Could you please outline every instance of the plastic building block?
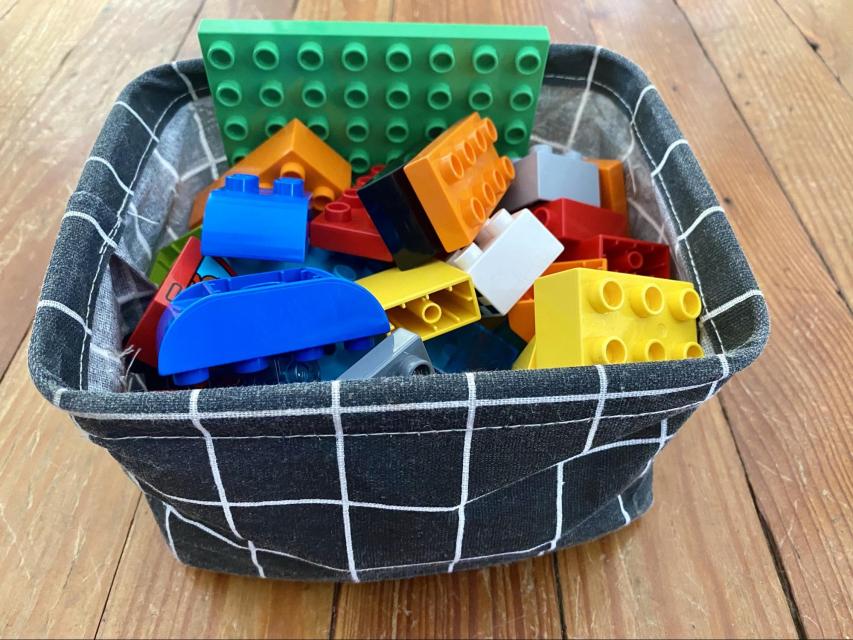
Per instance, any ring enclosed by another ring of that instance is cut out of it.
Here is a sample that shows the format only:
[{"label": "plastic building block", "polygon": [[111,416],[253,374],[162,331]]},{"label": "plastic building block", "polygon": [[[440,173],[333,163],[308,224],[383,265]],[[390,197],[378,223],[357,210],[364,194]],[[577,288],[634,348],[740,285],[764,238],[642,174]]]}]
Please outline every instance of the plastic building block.
[{"label": "plastic building block", "polygon": [[595,164],[598,168],[599,173],[600,203],[601,207],[619,213],[627,215],[628,210],[623,165],[619,160],[586,158],[585,161]]},{"label": "plastic building block", "polygon": [[404,271],[394,268],[386,270],[356,281],[372,293],[387,312],[392,328],[405,328],[419,335],[424,341],[479,320],[480,313],[473,285],[469,276],[463,271],[438,260],[416,268]]},{"label": "plastic building block", "polygon": [[456,123],[423,149],[403,168],[445,250],[454,251],[471,243],[488,217],[495,208],[515,175],[513,164],[507,156],[499,156],[493,144],[497,139],[497,131],[493,122],[475,112]]},{"label": "plastic building block", "polygon": [[441,244],[432,226],[405,173],[403,158],[398,158],[390,163],[372,180],[357,190],[357,194],[390,252],[397,267],[402,270],[411,269],[430,262],[442,249]]},{"label": "plastic building block", "polygon": [[172,375],[175,384],[185,386],[208,380],[210,367],[229,365],[233,372],[243,375],[266,369],[270,356],[293,353],[298,361],[316,360],[325,353],[324,347],[342,341],[346,348],[365,349],[371,348],[373,336],[389,332],[388,320],[378,301],[361,286],[316,269],[299,268],[203,282],[189,287],[173,299],[161,318],[157,327],[158,369],[161,375]]},{"label": "plastic building block", "polygon": [[668,278],[670,274],[670,255],[668,245],[607,235],[597,235],[582,241],[567,244],[565,250],[557,260],[579,260],[599,258],[607,258],[609,270],[661,278]]},{"label": "plastic building block", "polygon": [[233,272],[225,261],[202,257],[198,238],[190,236],[186,240],[183,248],[170,267],[161,284],[126,343],[127,347],[136,349],[135,359],[153,367],[157,365],[156,332],[159,320],[169,303],[188,286],[201,281],[231,276]]},{"label": "plastic building block", "polygon": [[516,178],[510,186],[499,206],[511,210],[516,210],[542,200],[554,200],[560,198],[567,198],[600,207],[599,172],[595,165],[584,161],[579,154],[572,152],[565,154],[555,154],[549,145],[537,144],[532,147],[529,154],[515,162]]},{"label": "plastic building block", "polygon": [[[529,343],[535,334],[534,317],[534,288],[532,285],[509,312],[507,316],[510,327],[515,334]],[[548,266],[542,274],[542,277],[575,268],[583,268],[603,270],[607,270],[607,259],[591,259],[585,260],[555,262]]]},{"label": "plastic building block", "polygon": [[508,369],[519,354],[520,350],[517,346],[496,332],[489,329],[478,322],[466,326],[458,330],[445,334],[426,343],[427,349],[432,359],[433,364],[441,373],[456,373],[470,371],[484,371]]},{"label": "plastic building block", "polygon": [[535,283],[536,368],[543,368],[695,358],[703,355],[702,347],[698,344],[696,320],[701,310],[701,303],[692,283],[589,269],[573,269],[540,278]]},{"label": "plastic building block", "polygon": [[275,262],[254,260],[238,259],[229,260],[230,265],[238,275],[246,275],[269,271],[281,270],[302,267],[318,269],[329,272],[333,275],[352,281],[359,279],[388,268],[388,264],[344,254],[330,252],[322,249],[310,247],[304,264],[280,261]]},{"label": "plastic building block", "polygon": [[196,228],[184,234],[168,245],[161,248],[158,252],[150,268],[148,275],[149,279],[155,284],[159,286],[163,281],[177,258],[183,249],[190,237],[201,238],[202,228]]},{"label": "plastic building block", "polygon": [[548,53],[549,36],[546,27],[411,23],[277,21],[273,20],[203,20],[197,32],[226,153],[230,162],[260,144],[275,127],[292,118],[298,118],[347,158],[357,174],[366,171],[373,163],[386,162],[408,148],[424,146],[450,124],[477,109],[492,118],[500,131],[502,153],[525,154]]},{"label": "plastic building block", "polygon": [[537,368],[536,365],[536,339],[534,335],[530,340],[526,346],[512,365],[512,370],[528,370]]},{"label": "plastic building block", "polygon": [[398,376],[429,375],[435,372],[428,353],[421,338],[416,334],[401,328],[394,331],[342,374],[339,379],[348,380]]},{"label": "plastic building block", "polygon": [[345,190],[340,198],[330,203],[311,221],[309,237],[312,246],[343,253],[386,262],[393,262],[392,256],[354,189],[350,188]]},{"label": "plastic building block", "polygon": [[339,196],[341,192],[351,184],[352,171],[348,162],[297,119],[292,119],[283,126],[284,122],[280,120],[278,129],[262,144],[250,152],[245,147],[231,158],[236,164],[221,177],[197,194],[194,201],[189,224],[191,228],[202,223],[209,194],[214,190],[223,186],[227,176],[237,173],[258,175],[261,189],[272,189],[275,180],[282,177],[298,178],[304,180],[304,190],[311,193],[309,205],[313,210],[322,210],[324,206]]},{"label": "plastic building block", "polygon": [[210,255],[266,260],[286,260],[298,262],[304,261],[307,248],[308,216],[308,197],[303,193],[303,180],[294,178],[281,178],[274,180],[272,192],[260,193],[259,177],[246,174],[234,174],[227,176],[224,187],[211,193],[208,201],[201,239],[202,254]]},{"label": "plastic building block", "polygon": [[511,214],[503,208],[486,221],[473,244],[451,255],[446,262],[469,274],[480,297],[480,302],[492,306],[499,314],[506,315],[524,293],[563,250],[562,245],[527,208]]},{"label": "plastic building block", "polygon": [[533,210],[534,214],[560,242],[566,245],[576,241],[584,240],[592,236],[601,234],[616,236],[629,236],[628,216],[566,198],[561,198],[552,201],[539,204]]},{"label": "plastic building block", "polygon": [[385,169],[385,164],[378,164],[373,166],[364,174],[354,180],[353,186],[357,189],[369,183],[371,180]]}]

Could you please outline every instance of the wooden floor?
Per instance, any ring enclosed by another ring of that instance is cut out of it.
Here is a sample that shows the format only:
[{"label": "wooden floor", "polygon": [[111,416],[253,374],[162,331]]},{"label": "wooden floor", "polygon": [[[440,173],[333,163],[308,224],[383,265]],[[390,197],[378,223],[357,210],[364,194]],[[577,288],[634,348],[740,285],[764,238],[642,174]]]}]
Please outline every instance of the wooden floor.
[{"label": "wooden floor", "polygon": [[[853,413],[851,409],[853,260],[853,2],[849,0],[595,0],[312,1],[248,0],[0,0],[0,176],[0,468],[0,637],[396,637],[561,637],[850,637],[853,633]],[[26,375],[26,345],[36,299],[61,214],[96,134],[119,89],[143,69],[174,59],[199,55],[194,31],[199,17],[231,17],[546,23],[554,41],[596,42],[627,55],[647,71],[684,131],[724,205],[766,296],[773,320],[772,338],[764,356],[697,413],[655,466],[656,504],[647,516],[615,535],[559,554],[488,570],[397,582],[351,586],[277,583],[212,574],[179,566],[169,554],[138,492],[106,453],[87,442],[61,413],[40,398]]]}]

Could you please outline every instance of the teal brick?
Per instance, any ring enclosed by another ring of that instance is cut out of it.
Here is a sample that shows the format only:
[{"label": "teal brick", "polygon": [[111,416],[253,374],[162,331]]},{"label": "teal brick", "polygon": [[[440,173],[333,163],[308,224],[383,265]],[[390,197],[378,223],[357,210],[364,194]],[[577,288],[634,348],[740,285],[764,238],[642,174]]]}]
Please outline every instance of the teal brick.
[{"label": "teal brick", "polygon": [[526,155],[547,56],[549,35],[545,26],[520,26],[248,20],[202,20],[198,33],[218,120],[229,162],[236,162],[292,118],[299,118],[353,164],[354,172],[361,173],[374,164],[385,163],[428,142],[454,122],[475,110],[493,119],[499,134],[498,151],[514,157]]}]

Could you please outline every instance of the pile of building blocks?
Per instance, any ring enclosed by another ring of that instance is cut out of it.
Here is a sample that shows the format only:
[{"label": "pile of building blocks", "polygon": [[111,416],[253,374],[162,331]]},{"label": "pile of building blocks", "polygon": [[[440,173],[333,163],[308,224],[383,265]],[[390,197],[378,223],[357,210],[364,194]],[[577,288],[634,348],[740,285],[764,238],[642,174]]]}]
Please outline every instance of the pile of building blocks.
[{"label": "pile of building blocks", "polygon": [[669,246],[631,237],[623,167],[618,160],[583,157],[528,143],[547,54],[548,36],[543,27],[520,27],[249,21],[201,21],[199,36],[230,170],[196,195],[189,217],[189,231],[157,252],[149,276],[160,287],[128,341],[137,361],[157,370],[160,388],[284,383],[653,361],[702,357],[696,323],[702,304],[691,283],[671,280]]}]

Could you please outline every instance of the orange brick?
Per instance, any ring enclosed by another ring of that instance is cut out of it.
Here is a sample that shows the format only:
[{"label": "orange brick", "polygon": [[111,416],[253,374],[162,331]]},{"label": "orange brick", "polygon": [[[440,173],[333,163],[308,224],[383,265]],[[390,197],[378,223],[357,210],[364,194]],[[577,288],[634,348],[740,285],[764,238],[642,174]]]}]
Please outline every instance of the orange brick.
[{"label": "orange brick", "polygon": [[339,197],[343,190],[351,185],[351,167],[348,162],[297,119],[293,119],[231,168],[220,178],[198,193],[194,201],[189,227],[193,228],[201,224],[209,192],[223,186],[225,176],[236,173],[259,175],[261,188],[272,188],[274,180],[281,177],[294,177],[304,179],[304,189],[312,194],[310,205],[313,210],[322,210],[325,205]]},{"label": "orange brick", "polygon": [[601,207],[627,215],[627,204],[623,166],[621,162],[617,160],[587,158],[586,160],[597,165],[599,170],[599,178]]},{"label": "orange brick", "polygon": [[472,242],[487,218],[493,212],[515,174],[513,165],[508,157],[498,155],[494,146],[498,134],[490,118],[481,118],[478,113],[473,113],[452,126],[426,147],[405,166],[404,171],[446,251],[450,252],[468,245]]},{"label": "orange brick", "polygon": [[[530,342],[535,333],[534,296],[534,288],[530,287],[508,313],[508,321],[511,329],[525,341]],[[554,262],[542,273],[541,277],[575,268],[582,268],[607,270],[607,260],[603,258],[594,259]]]}]

